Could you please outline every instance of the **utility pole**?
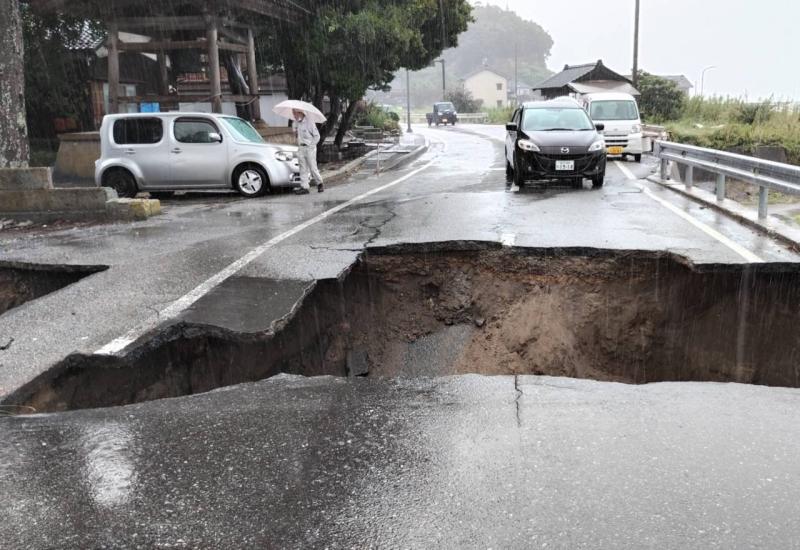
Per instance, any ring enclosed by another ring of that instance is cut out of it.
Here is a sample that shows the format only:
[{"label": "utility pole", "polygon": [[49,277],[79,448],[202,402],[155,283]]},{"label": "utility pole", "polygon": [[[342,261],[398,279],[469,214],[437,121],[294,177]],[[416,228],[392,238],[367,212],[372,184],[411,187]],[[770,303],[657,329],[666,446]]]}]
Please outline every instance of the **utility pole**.
[{"label": "utility pole", "polygon": [[640,0],[635,0],[635,17],[634,40],[633,66],[632,75],[633,86],[638,89],[639,81],[639,65],[638,61],[639,55],[639,38],[640,16]]},{"label": "utility pole", "polygon": [[518,78],[518,45],[519,44],[515,43],[515,57],[514,80],[514,96],[513,94],[514,101],[514,105],[519,105],[518,94],[519,89]]},{"label": "utility pole", "polygon": [[446,86],[445,65],[445,61],[443,57],[440,61],[441,61],[442,67],[442,79],[443,93],[442,98],[444,102],[446,99]]},{"label": "utility pole", "polygon": [[410,70],[406,69],[406,84],[407,106],[407,133],[413,133],[411,126],[411,109],[410,86],[410,80],[409,71]]},{"label": "utility pole", "polygon": [[445,101],[446,100],[445,61],[443,55],[444,51],[447,47],[446,32],[445,19],[444,4],[444,0],[439,0],[440,13],[441,19],[442,57],[440,61],[442,65],[442,81],[443,89],[442,100]]}]

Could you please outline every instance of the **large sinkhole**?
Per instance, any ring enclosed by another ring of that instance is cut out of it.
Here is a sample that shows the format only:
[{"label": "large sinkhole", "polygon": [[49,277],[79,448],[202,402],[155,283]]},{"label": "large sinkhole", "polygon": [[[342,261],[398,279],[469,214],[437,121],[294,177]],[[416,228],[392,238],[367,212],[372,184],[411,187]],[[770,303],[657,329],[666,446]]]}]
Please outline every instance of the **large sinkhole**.
[{"label": "large sinkhole", "polygon": [[106,266],[65,266],[16,263],[2,263],[0,267],[0,316],[7,311],[70,285],[89,275],[106,269]]},{"label": "large sinkhole", "polygon": [[467,373],[553,375],[638,384],[663,381],[733,381],[765,385],[800,386],[800,274],[791,265],[713,266],[696,269],[674,255],[636,252],[483,248],[476,250],[417,250],[403,247],[369,252],[341,280],[320,280],[275,334],[239,335],[181,323],[161,332],[123,358],[74,356],[13,396],[14,402],[45,411],[116,405],[203,392],[231,384],[262,379],[278,374],[390,377],[437,376]]}]

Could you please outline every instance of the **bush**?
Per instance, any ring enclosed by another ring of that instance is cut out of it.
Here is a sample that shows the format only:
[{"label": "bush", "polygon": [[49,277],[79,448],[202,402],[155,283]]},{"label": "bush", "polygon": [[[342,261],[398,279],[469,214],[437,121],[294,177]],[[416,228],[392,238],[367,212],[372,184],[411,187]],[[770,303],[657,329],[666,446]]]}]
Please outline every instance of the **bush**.
[{"label": "bush", "polygon": [[494,108],[487,110],[488,114],[489,122],[493,124],[503,124],[508,123],[511,119],[514,109],[513,105],[508,107]]},{"label": "bush", "polygon": [[373,103],[368,103],[363,106],[359,106],[354,116],[354,124],[358,126],[369,126],[381,129],[385,131],[392,131],[400,129],[399,122],[399,114],[388,111]]},{"label": "bush", "polygon": [[680,119],[682,113],[685,96],[672,81],[641,71],[639,81],[639,89],[641,93],[639,100],[639,106],[643,120],[650,122],[660,122]]},{"label": "bush", "polygon": [[475,99],[469,91],[463,88],[459,89],[459,90],[448,92],[446,96],[447,100],[452,102],[459,113],[475,113],[480,112],[483,102],[483,100]]}]

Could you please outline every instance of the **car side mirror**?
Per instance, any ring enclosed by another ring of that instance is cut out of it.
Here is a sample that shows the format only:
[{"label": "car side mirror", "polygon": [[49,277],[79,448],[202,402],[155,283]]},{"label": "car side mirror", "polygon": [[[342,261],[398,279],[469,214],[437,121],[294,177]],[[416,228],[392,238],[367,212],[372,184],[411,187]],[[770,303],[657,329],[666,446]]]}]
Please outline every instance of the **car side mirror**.
[{"label": "car side mirror", "polygon": [[506,126],[506,130],[510,132],[515,132],[519,129],[518,128],[517,124],[512,122],[513,123],[507,123]]},{"label": "car side mirror", "polygon": [[214,132],[210,132],[208,135],[209,142],[212,143],[222,143],[223,139],[221,134]]},{"label": "car side mirror", "polygon": [[595,126],[596,130],[601,132],[604,131],[605,127],[605,124],[603,123],[596,123]]}]

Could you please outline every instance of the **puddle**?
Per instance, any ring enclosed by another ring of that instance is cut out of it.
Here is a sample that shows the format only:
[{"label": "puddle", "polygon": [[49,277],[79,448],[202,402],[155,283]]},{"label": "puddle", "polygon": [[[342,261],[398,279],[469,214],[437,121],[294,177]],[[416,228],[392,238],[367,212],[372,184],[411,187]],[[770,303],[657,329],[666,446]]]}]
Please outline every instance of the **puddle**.
[{"label": "puddle", "polygon": [[342,281],[320,280],[293,315],[275,334],[245,335],[180,324],[158,334],[124,358],[74,356],[16,393],[8,402],[47,411],[118,405],[197,393],[281,374],[387,377],[439,376],[464,373],[553,375],[637,384],[665,381],[717,381],[800,387],[800,339],[796,338],[800,314],[800,275],[796,266],[779,264],[751,266],[711,266],[698,271],[670,254],[589,250],[513,249],[486,246],[478,250],[440,250],[409,246],[371,251],[359,260]]}]

